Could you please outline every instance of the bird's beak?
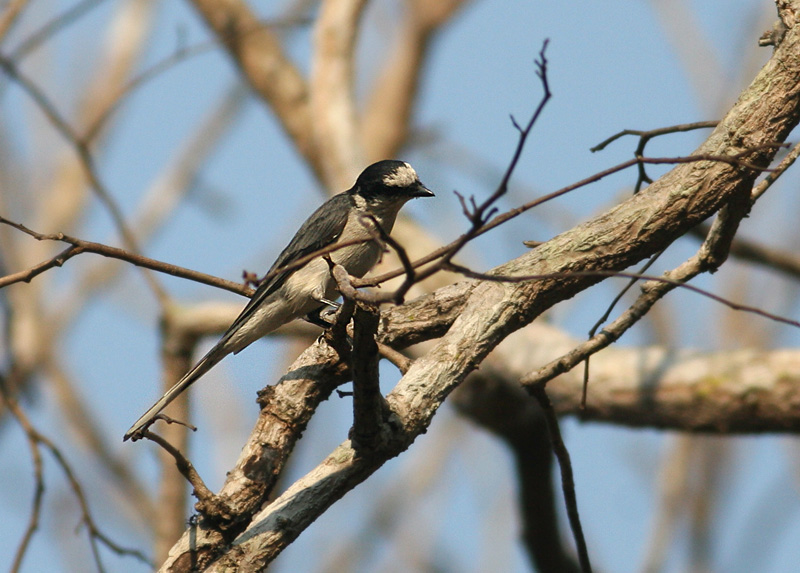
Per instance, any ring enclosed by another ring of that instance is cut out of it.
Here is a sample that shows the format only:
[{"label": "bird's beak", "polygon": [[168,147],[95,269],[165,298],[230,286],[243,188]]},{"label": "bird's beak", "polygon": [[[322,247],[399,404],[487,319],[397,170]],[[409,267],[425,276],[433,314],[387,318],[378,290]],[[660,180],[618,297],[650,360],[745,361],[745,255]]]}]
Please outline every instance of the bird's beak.
[{"label": "bird's beak", "polygon": [[412,192],[412,197],[416,198],[421,197],[435,197],[434,193],[426,187],[420,182]]}]

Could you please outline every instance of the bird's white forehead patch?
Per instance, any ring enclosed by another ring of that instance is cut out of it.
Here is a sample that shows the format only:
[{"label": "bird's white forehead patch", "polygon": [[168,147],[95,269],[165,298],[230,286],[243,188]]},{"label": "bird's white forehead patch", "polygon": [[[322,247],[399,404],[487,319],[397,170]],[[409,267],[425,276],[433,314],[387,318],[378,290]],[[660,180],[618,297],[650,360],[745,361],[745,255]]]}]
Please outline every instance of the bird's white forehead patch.
[{"label": "bird's white forehead patch", "polygon": [[391,173],[384,176],[382,180],[383,184],[387,186],[398,187],[407,187],[412,185],[418,181],[418,176],[415,170],[407,163],[404,163]]}]

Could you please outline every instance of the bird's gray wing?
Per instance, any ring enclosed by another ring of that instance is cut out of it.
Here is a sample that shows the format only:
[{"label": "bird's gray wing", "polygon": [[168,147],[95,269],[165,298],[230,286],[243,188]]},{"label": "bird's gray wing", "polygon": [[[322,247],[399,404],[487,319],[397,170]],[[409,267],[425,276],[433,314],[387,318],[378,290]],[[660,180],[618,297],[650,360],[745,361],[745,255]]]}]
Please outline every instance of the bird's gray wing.
[{"label": "bird's gray wing", "polygon": [[[225,347],[231,338],[250,318],[261,303],[271,294],[277,290],[294,270],[278,272],[275,276],[261,283],[248,304],[216,344],[171,388],[126,432],[124,439],[138,440],[143,432],[161,411],[180,394],[227,355],[231,351]],[[348,213],[352,205],[350,197],[343,193],[329,199],[306,220],[269,270],[267,275],[305,256],[331,244],[341,235],[347,220]]]},{"label": "bird's gray wing", "polygon": [[[348,193],[341,193],[329,199],[312,214],[301,226],[286,248],[282,251],[267,273],[267,276],[301,258],[334,243],[343,232],[352,204],[352,200]],[[296,269],[279,272],[261,283],[246,306],[222,338],[226,338],[247,321],[255,309],[271,294],[279,288]]]},{"label": "bird's gray wing", "polygon": [[[294,270],[280,272],[260,285],[248,304],[221,338],[209,352],[171,388],[128,430],[123,439],[137,440],[159,413],[181,393],[229,353],[226,344],[237,330],[249,319],[261,303],[272,293],[277,290]],[[339,194],[326,202],[305,221],[289,244],[281,253],[267,274],[279,269],[302,257],[333,243],[341,234],[346,223],[351,205],[351,198],[345,194]]]}]

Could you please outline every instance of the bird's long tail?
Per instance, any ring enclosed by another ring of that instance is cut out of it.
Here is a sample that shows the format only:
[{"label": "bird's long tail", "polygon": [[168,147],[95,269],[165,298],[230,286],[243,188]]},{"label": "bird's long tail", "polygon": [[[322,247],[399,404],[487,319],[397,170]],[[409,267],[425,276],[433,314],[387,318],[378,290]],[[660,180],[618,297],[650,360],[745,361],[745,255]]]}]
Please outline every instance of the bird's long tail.
[{"label": "bird's long tail", "polygon": [[223,337],[207,354],[174,385],[148,410],[136,421],[123,437],[123,442],[131,438],[134,442],[142,437],[142,432],[152,423],[156,416],[185,390],[225,357],[231,351],[227,347],[228,337]]}]

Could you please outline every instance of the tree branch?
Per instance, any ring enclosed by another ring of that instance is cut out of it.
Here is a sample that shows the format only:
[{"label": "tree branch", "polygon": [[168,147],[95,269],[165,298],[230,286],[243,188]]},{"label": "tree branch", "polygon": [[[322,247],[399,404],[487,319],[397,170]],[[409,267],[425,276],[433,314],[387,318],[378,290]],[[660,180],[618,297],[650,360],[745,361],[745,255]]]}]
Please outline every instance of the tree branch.
[{"label": "tree branch", "polygon": [[318,149],[314,139],[308,89],[305,79],[283,51],[279,39],[268,26],[262,25],[243,0],[192,0],[192,3],[222,43],[250,86],[269,106],[319,181],[325,182],[324,171]]},{"label": "tree branch", "polygon": [[359,23],[366,4],[366,0],[324,0],[322,4],[314,32],[314,54],[312,62],[310,85],[310,107],[316,145],[325,152],[320,154],[326,187],[333,190],[344,189],[350,186],[364,161],[360,140],[357,136],[359,123],[354,95],[354,51],[360,27]]},{"label": "tree branch", "polygon": [[[473,288],[461,315],[424,359],[417,360],[387,399],[403,429],[381,453],[366,460],[357,458],[349,443],[344,443],[321,464],[253,518],[253,525],[235,544],[230,556],[247,554],[252,563],[267,564],[312,521],[349,490],[372,474],[383,462],[408,447],[415,437],[426,429],[442,401],[487,354],[510,333],[531,321],[546,309],[597,282],[597,278],[578,276],[509,285],[483,281]],[[756,173],[717,162],[697,162],[680,165],[625,203],[559,236],[524,255],[495,269],[499,275],[565,273],[571,270],[622,269],[668,245],[729,201],[731,197],[751,187]],[[732,156],[744,150],[783,140],[800,120],[795,94],[800,83],[800,34],[793,28],[750,87],[698,151],[697,155]],[[757,151],[753,164],[767,164],[775,150]],[[223,557],[210,570],[220,570],[230,563]]]},{"label": "tree branch", "polygon": [[351,357],[351,369],[353,380],[353,401],[354,421],[350,436],[356,450],[367,454],[381,445],[384,413],[385,409],[383,396],[381,395],[378,365],[380,356],[375,338],[381,316],[377,307],[367,308],[364,303],[358,303],[354,312],[353,340],[353,349]]}]

